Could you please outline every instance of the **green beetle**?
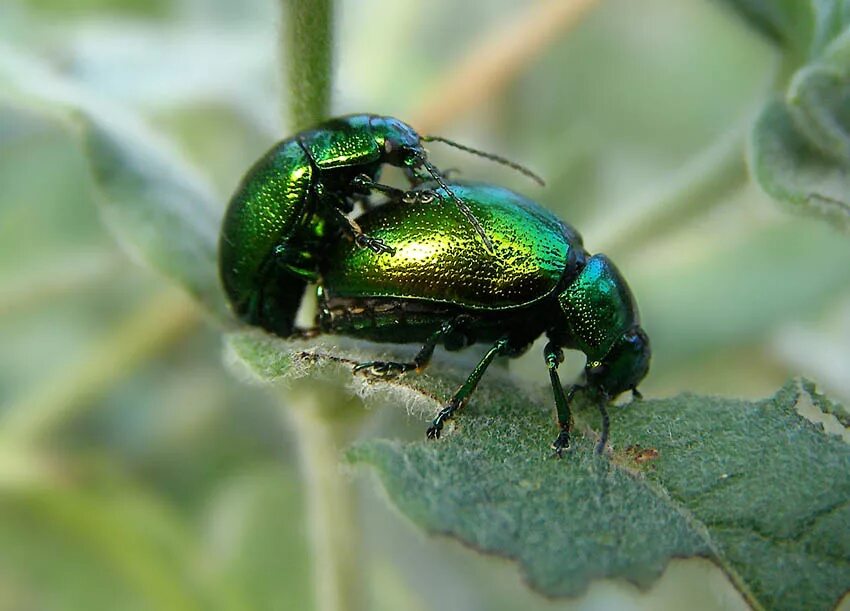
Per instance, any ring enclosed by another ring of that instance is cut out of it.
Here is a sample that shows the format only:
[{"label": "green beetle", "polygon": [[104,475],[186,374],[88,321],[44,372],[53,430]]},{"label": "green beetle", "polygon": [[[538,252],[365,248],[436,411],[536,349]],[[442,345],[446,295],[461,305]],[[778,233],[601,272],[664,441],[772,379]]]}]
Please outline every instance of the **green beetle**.
[{"label": "green beetle", "polygon": [[[538,180],[530,171],[500,157],[472,149],[439,137],[421,137],[409,125],[395,118],[364,114],[336,118],[279,142],[248,171],[231,200],[223,221],[220,239],[219,264],[222,283],[237,316],[246,322],[260,325],[282,335],[293,332],[293,317],[307,284],[318,278],[317,261],[327,242],[337,240],[341,229],[350,232],[357,246],[383,255],[394,250],[380,238],[368,235],[348,215],[357,201],[365,203],[371,191],[393,191],[377,182],[383,164],[403,167],[412,185],[427,179],[444,184],[439,173],[428,160],[422,141],[440,141],[512,167]],[[462,200],[448,192],[464,217],[489,249],[486,234]]]},{"label": "green beetle", "polygon": [[354,370],[371,376],[392,377],[426,367],[438,343],[453,351],[483,341],[492,345],[467,379],[437,416],[427,433],[429,438],[439,438],[443,425],[469,398],[495,356],[515,357],[523,353],[544,332],[549,340],[544,353],[554,396],[560,432],[552,447],[559,456],[569,446],[571,397],[582,386],[574,385],[565,394],[557,372],[565,348],[579,349],[587,356],[584,387],[596,396],[604,424],[597,450],[602,452],[608,437],[607,402],[628,389],[638,396],[637,385],[648,372],[650,356],[649,340],[640,325],[635,301],[627,284],[613,263],[604,254],[591,255],[584,250],[581,237],[574,229],[532,201],[506,189],[488,184],[451,184],[447,186],[481,221],[495,250],[492,254],[481,246],[442,186],[421,185],[413,191],[435,193],[435,201],[427,205],[403,204],[398,198],[357,218],[360,226],[372,235],[395,245],[393,257],[382,257],[344,241],[335,242],[322,262],[318,330],[381,342],[423,342],[422,348],[409,363],[376,361],[359,364]]}]

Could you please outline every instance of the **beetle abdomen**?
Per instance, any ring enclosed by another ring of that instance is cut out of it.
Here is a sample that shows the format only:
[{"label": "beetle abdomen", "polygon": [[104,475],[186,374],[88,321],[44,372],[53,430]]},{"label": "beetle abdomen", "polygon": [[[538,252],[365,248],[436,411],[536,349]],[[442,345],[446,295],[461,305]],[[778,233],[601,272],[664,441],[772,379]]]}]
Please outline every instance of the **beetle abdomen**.
[{"label": "beetle abdomen", "polygon": [[220,274],[225,289],[239,316],[244,317],[247,313],[245,309],[257,290],[263,283],[262,276],[274,254],[275,249],[287,240],[297,228],[305,212],[314,171],[305,152],[297,140],[288,140],[278,144],[257,162],[242,181],[230,203],[223,221],[219,253]]},{"label": "beetle abdomen", "polygon": [[364,231],[396,249],[394,256],[378,255],[366,249],[359,250],[348,241],[340,241],[328,256],[324,276],[326,291],[340,297],[388,297],[426,300],[457,305],[473,309],[490,310],[519,308],[543,299],[555,289],[564,273],[572,246],[569,236],[574,235],[559,219],[533,202],[507,189],[485,184],[454,184],[449,187],[468,207],[484,228],[494,247],[494,253],[488,252],[453,200],[442,190],[437,191],[438,197],[431,203],[389,203],[361,216],[358,221]]}]

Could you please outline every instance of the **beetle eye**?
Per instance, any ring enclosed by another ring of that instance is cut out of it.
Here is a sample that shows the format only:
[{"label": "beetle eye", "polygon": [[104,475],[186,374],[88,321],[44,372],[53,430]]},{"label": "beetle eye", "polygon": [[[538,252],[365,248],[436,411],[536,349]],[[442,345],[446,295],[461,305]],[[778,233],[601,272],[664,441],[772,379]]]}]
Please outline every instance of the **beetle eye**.
[{"label": "beetle eye", "polygon": [[587,363],[586,368],[587,372],[593,374],[599,374],[603,369],[603,364],[599,361],[594,361]]},{"label": "beetle eye", "polygon": [[385,153],[387,154],[391,154],[393,150],[393,144],[391,140],[390,139],[386,139],[384,145]]}]

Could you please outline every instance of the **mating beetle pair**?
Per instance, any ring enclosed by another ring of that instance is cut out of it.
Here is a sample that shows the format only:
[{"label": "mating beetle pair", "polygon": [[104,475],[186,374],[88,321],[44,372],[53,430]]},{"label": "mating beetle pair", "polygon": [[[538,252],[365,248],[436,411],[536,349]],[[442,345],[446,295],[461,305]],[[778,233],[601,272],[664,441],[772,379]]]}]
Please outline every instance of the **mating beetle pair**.
[{"label": "mating beetle pair", "polygon": [[[235,311],[244,320],[284,336],[296,333],[293,322],[307,282],[318,280],[320,303],[317,330],[383,342],[423,342],[423,346],[410,362],[366,362],[354,369],[371,376],[392,377],[425,367],[440,342],[450,351],[486,341],[491,346],[468,378],[439,413],[427,432],[430,439],[439,437],[445,421],[466,403],[495,356],[519,356],[544,332],[548,339],[544,354],[554,396],[560,431],[552,447],[558,455],[569,446],[571,399],[578,385],[565,392],[557,372],[565,348],[579,349],[586,354],[585,388],[596,397],[604,422],[597,451],[604,449],[608,433],[607,402],[618,394],[635,388],[649,370],[649,341],[640,326],[633,297],[621,275],[606,256],[587,254],[576,230],[530,200],[504,188],[485,184],[448,184],[425,157],[414,131],[396,119],[370,117],[370,127],[392,125],[396,132],[390,151],[364,162],[338,166],[340,174],[328,177],[292,149],[311,150],[304,141],[334,143],[324,150],[350,150],[370,135],[352,132],[352,117],[327,124],[282,143],[254,167],[232,200],[222,230],[220,258],[222,280]],[[380,185],[390,201],[367,211],[348,225],[355,239],[345,239],[327,220],[342,217],[376,180],[381,162],[398,163],[408,169],[413,189],[404,192]],[[343,203],[328,211],[322,199],[334,191]],[[424,166],[434,181],[426,182],[415,171]]]},{"label": "mating beetle pair", "polygon": [[[342,231],[347,231],[359,246],[381,253],[392,253],[392,247],[367,234],[348,216],[358,202],[368,205],[368,196],[372,191],[396,193],[396,190],[376,182],[384,164],[403,168],[412,186],[432,179],[444,185],[441,175],[428,159],[420,136],[408,125],[394,118],[371,115],[351,115],[332,120],[280,142],[259,159],[248,172],[231,200],[222,225],[219,255],[220,274],[225,291],[237,316],[246,322],[261,326],[282,336],[291,334],[294,327],[294,316],[308,283],[318,280],[318,264],[327,245],[337,239]],[[440,137],[428,137],[510,166],[538,180],[531,172],[500,157],[472,149]],[[452,199],[489,249],[485,231],[459,198]]]}]

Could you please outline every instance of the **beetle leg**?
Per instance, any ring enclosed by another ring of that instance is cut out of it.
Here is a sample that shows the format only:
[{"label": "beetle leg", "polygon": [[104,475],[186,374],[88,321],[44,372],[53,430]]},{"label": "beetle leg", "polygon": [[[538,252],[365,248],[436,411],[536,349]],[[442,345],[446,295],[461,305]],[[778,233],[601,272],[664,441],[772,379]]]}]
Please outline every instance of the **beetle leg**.
[{"label": "beetle leg", "polygon": [[354,188],[358,188],[364,191],[377,191],[385,194],[394,199],[400,199],[406,191],[382,183],[378,183],[366,174],[358,174],[351,182],[351,186]]},{"label": "beetle leg", "polygon": [[377,254],[381,254],[386,253],[392,255],[396,253],[395,248],[388,246],[381,238],[375,238],[364,233],[357,222],[346,215],[343,211],[336,207],[333,207],[337,214],[338,221],[351,232],[356,245],[361,248],[367,248]]},{"label": "beetle leg", "polygon": [[430,439],[439,439],[445,421],[453,417],[455,412],[464,405],[476,388],[483,375],[495,357],[508,352],[510,343],[508,338],[501,338],[488,351],[477,365],[466,381],[456,392],[449,401],[438,414],[426,432],[426,436]]},{"label": "beetle leg", "polygon": [[349,230],[357,246],[361,248],[367,248],[378,254],[386,253],[392,255],[395,253],[395,249],[385,244],[383,240],[365,234],[357,223],[353,219],[349,218],[345,210],[345,202],[336,195],[323,188],[321,184],[315,187],[318,196],[325,206],[329,208],[336,213],[336,219],[342,227]]},{"label": "beetle leg", "polygon": [[365,189],[374,190],[386,194],[391,198],[409,204],[421,203],[426,204],[434,202],[437,198],[436,194],[430,190],[416,190],[406,191],[384,184],[376,182],[365,174],[360,174],[352,181],[352,185]]},{"label": "beetle leg", "polygon": [[363,362],[353,368],[354,373],[361,373],[368,376],[386,379],[391,379],[413,370],[421,371],[428,366],[436,346],[441,338],[451,333],[455,328],[457,324],[464,317],[459,317],[445,322],[440,328],[429,336],[422,347],[410,362],[374,361]]},{"label": "beetle leg", "polygon": [[406,167],[404,170],[406,176],[411,185],[415,186],[424,182],[428,182],[433,180],[433,176],[420,166],[414,167],[416,168]]},{"label": "beetle leg", "polygon": [[597,406],[600,412],[602,423],[600,438],[596,446],[595,451],[596,454],[602,454],[606,447],[609,435],[610,421],[606,406],[610,399],[606,393],[602,392],[600,397],[598,397],[598,402]]},{"label": "beetle leg", "polygon": [[570,403],[576,387],[571,388],[568,397],[564,392],[557,370],[560,364],[564,360],[563,351],[559,346],[550,341],[546,345],[544,349],[544,356],[549,372],[556,409],[558,426],[560,430],[558,436],[551,446],[555,456],[560,458],[563,452],[570,449],[570,440],[571,420]]}]

